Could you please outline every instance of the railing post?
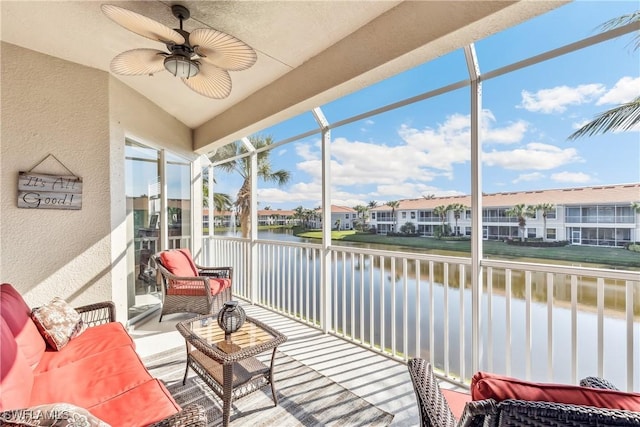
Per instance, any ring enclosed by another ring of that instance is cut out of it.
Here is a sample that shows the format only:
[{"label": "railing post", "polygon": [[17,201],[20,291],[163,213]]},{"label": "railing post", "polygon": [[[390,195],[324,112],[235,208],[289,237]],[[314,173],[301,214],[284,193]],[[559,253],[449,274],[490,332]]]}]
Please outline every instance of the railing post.
[{"label": "railing post", "polygon": [[330,184],[331,180],[330,171],[330,129],[327,121],[319,107],[313,109],[312,112],[316,120],[322,131],[322,207],[322,250],[320,280],[321,294],[320,308],[321,306],[320,320],[322,329],[326,333],[332,330],[332,309],[331,256],[330,250],[331,240],[331,199]]}]

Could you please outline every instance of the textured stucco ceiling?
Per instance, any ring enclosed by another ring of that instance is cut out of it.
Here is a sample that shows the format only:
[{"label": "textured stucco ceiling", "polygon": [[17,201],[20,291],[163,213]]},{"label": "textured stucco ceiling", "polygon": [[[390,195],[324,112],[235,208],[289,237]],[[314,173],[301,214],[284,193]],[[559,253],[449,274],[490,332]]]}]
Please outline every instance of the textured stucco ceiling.
[{"label": "textured stucco ceiling", "polygon": [[[185,30],[209,27],[234,35],[253,47],[259,56],[256,65],[245,71],[231,72],[233,88],[230,96],[223,100],[210,99],[193,92],[167,71],[150,76],[115,76],[194,130],[194,150],[202,152],[348,93],[562,5],[563,1],[373,1],[325,1],[106,1],[149,17],[175,29],[179,24],[170,11],[171,4],[178,3],[190,8],[192,18],[185,22]],[[129,32],[104,16],[100,8],[102,1],[1,1],[1,39],[6,42],[108,72],[111,58],[126,50],[145,47],[163,49],[163,45]]]}]

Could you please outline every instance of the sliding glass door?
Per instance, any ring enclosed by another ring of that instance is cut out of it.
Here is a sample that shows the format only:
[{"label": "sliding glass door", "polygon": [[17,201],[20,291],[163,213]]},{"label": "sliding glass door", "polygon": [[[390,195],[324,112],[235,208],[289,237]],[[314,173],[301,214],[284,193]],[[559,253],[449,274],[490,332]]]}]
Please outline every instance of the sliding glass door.
[{"label": "sliding glass door", "polygon": [[[128,313],[129,322],[133,323],[160,307],[161,298],[154,267],[150,261],[151,255],[162,249],[191,247],[191,166],[189,161],[171,153],[146,146],[131,140],[126,140],[125,155],[127,214]],[[162,241],[162,231],[166,228],[167,242]],[[162,215],[163,206],[166,206],[166,216]],[[163,168],[167,172],[163,180]]]}]

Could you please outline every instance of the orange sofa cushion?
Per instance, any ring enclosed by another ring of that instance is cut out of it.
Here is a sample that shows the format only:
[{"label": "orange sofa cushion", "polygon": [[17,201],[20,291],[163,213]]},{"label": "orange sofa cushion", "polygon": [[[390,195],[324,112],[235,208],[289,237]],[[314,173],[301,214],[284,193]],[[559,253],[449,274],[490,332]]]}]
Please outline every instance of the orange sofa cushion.
[{"label": "orange sofa cushion", "polygon": [[0,305],[2,308],[0,314],[7,324],[17,344],[26,360],[28,365],[34,367],[37,365],[46,349],[46,344],[39,332],[36,326],[30,318],[31,310],[18,292],[12,285],[5,283],[0,286]]},{"label": "orange sofa cushion", "polygon": [[125,427],[147,425],[159,421],[180,411],[180,407],[173,399],[171,395],[161,382],[156,379],[152,379],[118,396],[88,408],[93,415],[108,423],[112,426]]},{"label": "orange sofa cushion", "polygon": [[37,374],[69,364],[82,359],[88,357],[122,346],[128,346],[135,348],[134,342],[128,334],[122,324],[118,322],[111,322],[86,329],[84,333],[74,338],[60,351],[49,349],[44,353],[40,362],[34,371]]},{"label": "orange sofa cushion", "polygon": [[18,346],[9,327],[4,318],[0,318],[0,411],[30,406],[29,402],[34,382],[34,375],[24,356]]},{"label": "orange sofa cushion", "polygon": [[189,249],[185,248],[180,249],[164,251],[160,253],[160,258],[162,263],[173,275],[181,277],[194,277],[198,276],[198,271],[192,258]]},{"label": "orange sofa cushion", "polygon": [[[205,289],[201,282],[197,282],[185,283],[185,281],[180,281],[172,284],[167,290],[167,295],[203,296],[205,295]],[[231,280],[227,278],[209,278],[209,285],[211,296],[216,295],[225,289],[229,288],[231,285]]]},{"label": "orange sofa cushion", "polygon": [[473,400],[481,400],[491,398],[500,401],[510,399],[515,399],[531,401],[540,401],[589,406],[604,408],[636,411],[640,411],[640,393],[628,393],[614,390],[600,389],[570,385],[547,383],[535,383],[521,380],[514,378],[479,372],[472,377],[471,390]]},{"label": "orange sofa cushion", "polygon": [[77,361],[52,370],[43,372],[35,376],[31,399],[28,406],[38,405],[47,403],[64,402],[87,408],[117,396],[152,378],[146,369],[133,348],[129,346],[122,346]]}]

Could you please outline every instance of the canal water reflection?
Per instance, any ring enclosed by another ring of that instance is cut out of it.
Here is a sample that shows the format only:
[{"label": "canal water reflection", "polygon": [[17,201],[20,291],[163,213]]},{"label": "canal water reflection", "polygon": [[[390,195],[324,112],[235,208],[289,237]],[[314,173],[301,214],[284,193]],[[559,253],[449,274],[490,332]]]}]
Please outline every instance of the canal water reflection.
[{"label": "canal water reflection", "polygon": [[[366,344],[373,338],[374,345],[402,352],[405,336],[410,354],[415,354],[418,346],[420,356],[429,359],[433,355],[437,368],[449,370],[454,376],[462,372],[467,379],[471,374],[471,271],[457,263],[441,264],[409,259],[403,263],[388,257],[350,256],[335,256],[332,268],[334,326],[338,332]],[[485,271],[484,284],[491,283],[490,295],[484,288],[481,327],[482,340],[481,369],[541,381],[571,382],[572,346],[571,277],[565,274],[553,274],[551,286],[546,273],[532,271],[528,281],[524,271],[512,271],[508,279],[503,269],[495,269],[490,282]],[[625,318],[626,299],[624,283],[607,280],[605,284],[603,328],[605,377],[623,387],[626,383],[626,350],[627,340]],[[597,374],[597,288],[595,279],[580,277],[577,288],[578,310],[576,316],[577,362],[578,378]],[[288,295],[281,277],[290,277],[297,288],[295,294],[299,301],[314,301],[316,314],[320,312],[319,258],[310,251],[294,251],[292,259],[287,259],[288,251],[278,258],[281,275],[270,280],[285,299]],[[258,239],[318,244],[316,240],[299,238],[290,233],[261,231]],[[634,343],[640,343],[640,290],[637,285],[634,294]],[[383,245],[348,243],[343,246],[390,251],[396,248]],[[636,348],[634,382],[636,389],[640,384],[640,366],[639,353]],[[456,256],[461,253],[429,250],[428,254]],[[264,266],[261,274],[267,277],[275,271]],[[419,250],[402,248],[403,252],[425,253]],[[312,283],[311,288],[305,287],[304,283]],[[407,334],[403,333],[406,320]],[[548,360],[550,345],[553,349]]]}]

